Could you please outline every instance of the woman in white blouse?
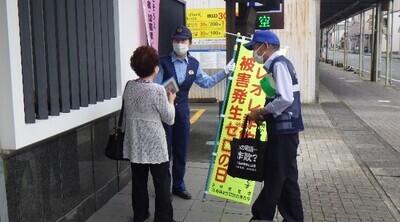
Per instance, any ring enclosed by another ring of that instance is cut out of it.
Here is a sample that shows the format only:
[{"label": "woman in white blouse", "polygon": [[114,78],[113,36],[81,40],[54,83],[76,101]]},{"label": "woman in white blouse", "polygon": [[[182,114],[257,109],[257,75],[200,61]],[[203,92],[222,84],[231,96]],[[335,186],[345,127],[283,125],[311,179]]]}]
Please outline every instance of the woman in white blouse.
[{"label": "woman in white blouse", "polygon": [[129,81],[126,86],[123,96],[124,106],[122,129],[125,132],[123,154],[125,158],[130,159],[132,172],[132,204],[135,222],[142,222],[149,218],[150,214],[149,209],[149,200],[147,187],[148,173],[150,171],[152,175],[156,195],[155,202],[155,206],[154,221],[161,222],[169,222],[173,221],[173,211],[170,197],[168,173],[169,168],[168,163],[169,159],[168,154],[166,137],[162,122],[170,125],[174,124],[175,112],[173,103],[176,97],[175,93],[167,92],[163,86],[152,82],[159,69],[159,56],[156,50],[149,46],[140,46],[134,52],[130,59],[130,66],[140,78]]}]

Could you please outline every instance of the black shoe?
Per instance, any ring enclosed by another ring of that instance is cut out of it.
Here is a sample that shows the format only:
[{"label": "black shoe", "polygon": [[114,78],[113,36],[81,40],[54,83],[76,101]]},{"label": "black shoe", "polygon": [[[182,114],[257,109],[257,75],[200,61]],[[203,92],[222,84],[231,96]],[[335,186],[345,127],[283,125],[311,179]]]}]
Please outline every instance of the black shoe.
[{"label": "black shoe", "polygon": [[184,199],[190,199],[192,198],[191,194],[187,191],[186,190],[182,191],[174,190],[171,192],[175,195]]}]

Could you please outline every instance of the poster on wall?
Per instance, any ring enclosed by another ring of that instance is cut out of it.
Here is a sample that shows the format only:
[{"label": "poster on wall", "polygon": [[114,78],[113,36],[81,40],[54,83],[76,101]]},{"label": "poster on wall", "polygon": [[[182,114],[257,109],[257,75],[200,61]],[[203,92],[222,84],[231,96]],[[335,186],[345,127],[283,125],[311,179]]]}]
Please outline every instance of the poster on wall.
[{"label": "poster on wall", "polygon": [[193,45],[217,45],[226,43],[225,33],[226,27],[226,15],[225,8],[216,8],[212,9],[186,9],[186,19],[187,27],[192,30],[193,40]]},{"label": "poster on wall", "polygon": [[142,0],[142,3],[145,19],[146,35],[148,44],[157,50],[158,50],[159,28],[159,12],[160,0]]},{"label": "poster on wall", "polygon": [[194,57],[202,64],[202,68],[205,69],[223,69],[226,64],[226,50],[205,50],[201,49],[199,50],[190,50],[190,54]]},{"label": "poster on wall", "polygon": [[187,26],[192,32],[193,37],[192,42],[193,45],[196,50],[191,49],[190,53],[202,64],[205,69],[222,69],[226,63],[226,53],[225,49],[226,39],[226,15],[225,8],[215,8],[211,9],[186,9],[186,22]]}]

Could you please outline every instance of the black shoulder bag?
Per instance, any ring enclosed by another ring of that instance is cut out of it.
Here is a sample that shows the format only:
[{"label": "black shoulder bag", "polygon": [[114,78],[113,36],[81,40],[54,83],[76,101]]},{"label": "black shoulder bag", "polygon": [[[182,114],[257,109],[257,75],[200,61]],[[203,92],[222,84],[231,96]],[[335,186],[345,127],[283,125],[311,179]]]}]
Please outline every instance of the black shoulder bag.
[{"label": "black shoulder bag", "polygon": [[260,130],[259,125],[257,125],[256,134],[255,138],[248,138],[247,125],[249,121],[247,116],[246,116],[241,135],[239,139],[235,138],[230,142],[231,149],[231,153],[227,171],[227,174],[231,176],[249,180],[258,181],[263,181],[264,164],[264,160],[266,153],[268,143],[260,140]]},{"label": "black shoulder bag", "polygon": [[[129,159],[124,159],[123,156],[123,145],[124,137],[125,133],[122,132],[120,128],[122,124],[122,121],[124,113],[124,101],[122,101],[122,105],[119,118],[117,127],[113,129],[115,130],[113,134],[109,136],[109,138],[105,152],[105,155],[109,158],[115,160],[128,160],[129,162]],[[126,85],[125,88],[126,90]]]}]

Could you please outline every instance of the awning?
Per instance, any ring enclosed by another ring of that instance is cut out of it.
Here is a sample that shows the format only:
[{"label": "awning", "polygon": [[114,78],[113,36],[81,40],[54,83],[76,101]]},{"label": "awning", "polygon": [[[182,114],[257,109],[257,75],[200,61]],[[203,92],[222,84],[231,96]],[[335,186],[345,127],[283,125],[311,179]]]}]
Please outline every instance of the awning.
[{"label": "awning", "polygon": [[357,14],[364,10],[372,8],[376,3],[381,0],[321,0],[320,24],[320,28],[324,28],[344,20],[345,19]]}]

